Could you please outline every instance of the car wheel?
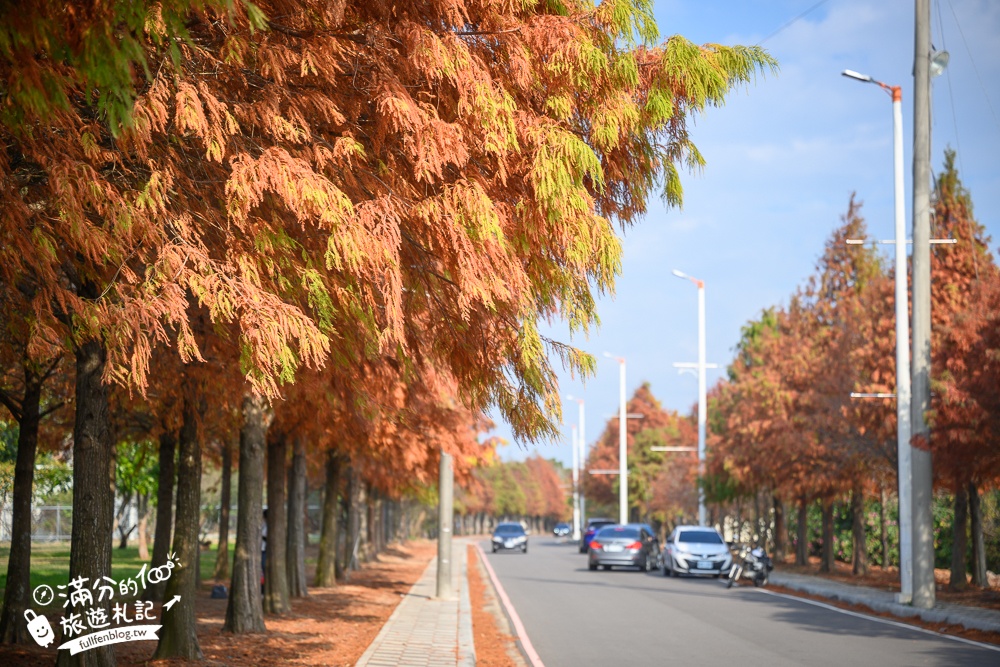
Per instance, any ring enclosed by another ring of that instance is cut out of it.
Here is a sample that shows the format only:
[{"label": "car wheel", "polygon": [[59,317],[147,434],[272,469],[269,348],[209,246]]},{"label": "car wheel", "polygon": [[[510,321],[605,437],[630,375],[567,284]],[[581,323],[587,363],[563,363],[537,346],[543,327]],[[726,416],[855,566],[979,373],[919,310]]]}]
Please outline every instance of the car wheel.
[{"label": "car wheel", "polygon": [[589,570],[594,571],[596,571],[598,566],[597,565],[593,563],[589,563],[588,566]]},{"label": "car wheel", "polygon": [[666,562],[663,562],[661,566],[661,571],[663,576],[666,577],[670,576],[670,571],[667,567]]},{"label": "car wheel", "polygon": [[492,552],[495,553],[497,552],[497,547],[495,546],[492,547]]},{"label": "car wheel", "polygon": [[527,554],[528,550],[527,544],[522,547],[522,552],[525,554]]}]

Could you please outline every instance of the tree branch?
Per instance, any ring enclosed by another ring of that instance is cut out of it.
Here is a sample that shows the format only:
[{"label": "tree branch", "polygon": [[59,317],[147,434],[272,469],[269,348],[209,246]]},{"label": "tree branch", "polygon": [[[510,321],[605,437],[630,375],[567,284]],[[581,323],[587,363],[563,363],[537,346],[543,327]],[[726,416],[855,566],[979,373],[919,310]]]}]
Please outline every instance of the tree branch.
[{"label": "tree branch", "polygon": [[0,388],[0,402],[9,410],[16,421],[20,423],[23,417],[23,410],[18,401],[4,390]]}]

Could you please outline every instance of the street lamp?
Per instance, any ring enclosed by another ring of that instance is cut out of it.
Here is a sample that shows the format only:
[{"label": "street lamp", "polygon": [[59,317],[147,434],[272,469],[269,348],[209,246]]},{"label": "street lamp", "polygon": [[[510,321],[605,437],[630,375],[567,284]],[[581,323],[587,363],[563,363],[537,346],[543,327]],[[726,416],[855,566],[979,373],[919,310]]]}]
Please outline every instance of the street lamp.
[{"label": "street lamp", "polygon": [[913,594],[912,563],[912,534],[911,469],[912,464],[910,406],[911,402],[907,284],[906,240],[904,198],[902,117],[901,106],[902,94],[900,86],[892,86],[852,70],[843,70],[842,75],[856,80],[877,85],[891,95],[893,110],[894,190],[895,229],[895,284],[897,432],[900,544],[900,603],[910,603]]},{"label": "street lamp", "polygon": [[572,510],[573,540],[579,540],[580,524],[579,497],[580,465],[578,454],[577,431],[577,425],[571,425],[572,469]]},{"label": "street lamp", "polygon": [[624,357],[617,357],[605,351],[604,356],[618,361],[620,372],[620,384],[619,397],[620,401],[619,412],[619,482],[620,486],[619,493],[619,523],[624,524],[628,522],[627,468],[627,431],[626,388],[626,361]]},{"label": "street lamp", "polygon": [[574,502],[574,540],[580,540],[581,523],[586,520],[585,507],[585,500],[582,488],[582,478],[579,471],[583,468],[586,462],[585,417],[584,399],[568,395],[566,399],[576,401],[579,408],[578,418],[579,420],[578,427],[575,431],[576,435],[573,454],[574,464],[574,491],[575,495]]},{"label": "street lamp", "polygon": [[679,278],[691,281],[697,286],[698,302],[698,361],[697,365],[698,381],[698,469],[700,481],[698,491],[698,518],[700,526],[704,526],[708,523],[705,502],[704,482],[706,455],[705,447],[707,402],[706,395],[706,358],[705,315],[704,281],[692,277],[678,270],[674,269],[672,273]]}]

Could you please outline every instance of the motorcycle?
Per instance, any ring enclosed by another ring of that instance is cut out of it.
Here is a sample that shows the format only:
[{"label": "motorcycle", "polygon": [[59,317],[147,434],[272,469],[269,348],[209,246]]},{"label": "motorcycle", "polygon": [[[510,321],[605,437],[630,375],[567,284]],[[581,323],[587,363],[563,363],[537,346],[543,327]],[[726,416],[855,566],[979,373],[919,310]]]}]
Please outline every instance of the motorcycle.
[{"label": "motorcycle", "polygon": [[740,549],[729,572],[726,587],[730,588],[739,578],[744,576],[752,580],[754,586],[761,587],[767,585],[769,572],[773,570],[773,563],[762,546],[754,547],[744,544]]}]

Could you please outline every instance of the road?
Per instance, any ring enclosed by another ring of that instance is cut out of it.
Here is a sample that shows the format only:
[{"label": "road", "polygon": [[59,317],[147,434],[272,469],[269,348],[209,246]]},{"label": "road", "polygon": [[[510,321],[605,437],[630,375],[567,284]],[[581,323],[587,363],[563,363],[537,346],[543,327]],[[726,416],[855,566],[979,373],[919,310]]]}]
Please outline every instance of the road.
[{"label": "road", "polygon": [[620,665],[653,666],[673,664],[709,667],[718,665],[782,667],[868,665],[890,666],[941,665],[1000,665],[1000,650],[959,641],[869,617],[847,614],[747,585],[728,590],[716,579],[674,578],[632,570],[588,571],[585,556],[569,541],[541,535],[531,537],[529,553],[510,552],[490,553],[488,541],[482,543],[488,559],[522,621],[533,646],[546,667]]}]

